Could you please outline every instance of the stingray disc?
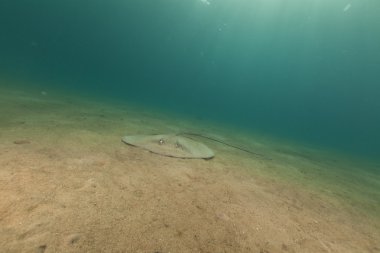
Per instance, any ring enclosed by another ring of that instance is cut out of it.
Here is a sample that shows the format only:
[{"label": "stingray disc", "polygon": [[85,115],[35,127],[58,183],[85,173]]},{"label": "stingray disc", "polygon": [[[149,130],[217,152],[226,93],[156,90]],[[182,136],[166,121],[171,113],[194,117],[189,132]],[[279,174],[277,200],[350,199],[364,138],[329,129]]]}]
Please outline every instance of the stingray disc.
[{"label": "stingray disc", "polygon": [[137,135],[133,136],[124,136],[121,140],[127,144],[145,149],[157,154],[171,157],[184,158],[192,158],[209,159],[215,156],[212,150],[202,143],[193,140],[185,137],[174,135]]}]

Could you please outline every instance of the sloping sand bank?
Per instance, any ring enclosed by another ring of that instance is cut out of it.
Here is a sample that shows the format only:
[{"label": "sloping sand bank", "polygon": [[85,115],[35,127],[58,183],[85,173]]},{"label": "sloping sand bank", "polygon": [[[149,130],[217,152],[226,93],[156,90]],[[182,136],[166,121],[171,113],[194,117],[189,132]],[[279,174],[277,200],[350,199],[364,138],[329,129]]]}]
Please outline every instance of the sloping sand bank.
[{"label": "sloping sand bank", "polygon": [[[380,252],[379,176],[368,172],[358,173],[360,165],[337,161],[303,149],[258,138],[247,141],[251,137],[230,133],[207,124],[203,125],[135,107],[112,106],[71,97],[35,92],[2,89],[0,102],[0,252],[163,252],[360,252]],[[120,140],[121,136],[129,134],[168,133],[182,129],[212,134],[236,144],[242,143],[272,159],[267,160],[205,140],[201,140],[215,151],[216,157],[211,160],[189,160],[165,157],[123,144]]]}]

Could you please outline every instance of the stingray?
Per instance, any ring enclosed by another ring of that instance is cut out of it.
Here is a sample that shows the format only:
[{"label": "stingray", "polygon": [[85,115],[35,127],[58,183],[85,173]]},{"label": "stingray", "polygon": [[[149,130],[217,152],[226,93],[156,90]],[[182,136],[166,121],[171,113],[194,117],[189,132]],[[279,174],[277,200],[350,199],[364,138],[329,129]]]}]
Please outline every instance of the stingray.
[{"label": "stingray", "polygon": [[151,152],[157,154],[170,157],[185,158],[202,159],[210,159],[214,157],[214,152],[204,144],[191,139],[186,137],[173,134],[169,134],[167,135],[140,135],[124,136],[121,140],[125,143],[133,146],[142,148]]}]

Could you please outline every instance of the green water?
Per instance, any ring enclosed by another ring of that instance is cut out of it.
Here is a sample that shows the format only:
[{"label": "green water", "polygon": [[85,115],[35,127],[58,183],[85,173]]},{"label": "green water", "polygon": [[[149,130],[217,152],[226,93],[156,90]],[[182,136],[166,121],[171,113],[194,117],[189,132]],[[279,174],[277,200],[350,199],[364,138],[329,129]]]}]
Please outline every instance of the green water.
[{"label": "green water", "polygon": [[280,137],[291,139],[309,144],[375,158],[379,157],[380,123],[380,2],[376,0],[288,0],[211,0],[207,1],[195,0],[115,0],[19,1],[2,0],[0,4],[0,77],[44,83],[43,90],[56,89],[68,90],[91,96],[140,103],[202,119],[211,119]]}]

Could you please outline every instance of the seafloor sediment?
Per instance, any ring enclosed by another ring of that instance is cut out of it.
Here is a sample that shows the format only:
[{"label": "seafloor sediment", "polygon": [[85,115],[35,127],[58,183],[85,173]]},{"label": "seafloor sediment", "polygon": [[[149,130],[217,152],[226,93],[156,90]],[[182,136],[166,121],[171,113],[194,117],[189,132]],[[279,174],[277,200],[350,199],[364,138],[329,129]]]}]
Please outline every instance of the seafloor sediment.
[{"label": "seafloor sediment", "polygon": [[[109,104],[72,95],[34,89],[1,88],[0,100],[0,252],[234,252],[380,252],[380,176],[370,170],[372,164],[338,155],[260,136],[255,136],[216,126],[209,122],[200,122],[136,106]],[[123,144],[119,139],[126,134],[172,133],[184,130],[206,134],[237,145],[242,145],[264,156],[255,156],[205,139],[201,140],[216,152],[213,160],[193,160],[165,157]]]}]

